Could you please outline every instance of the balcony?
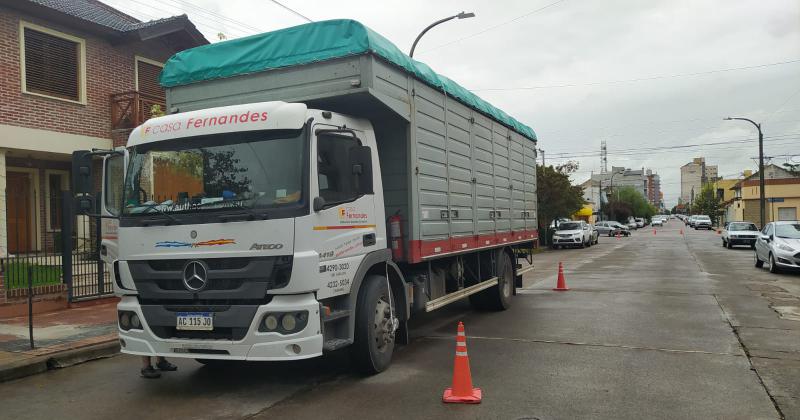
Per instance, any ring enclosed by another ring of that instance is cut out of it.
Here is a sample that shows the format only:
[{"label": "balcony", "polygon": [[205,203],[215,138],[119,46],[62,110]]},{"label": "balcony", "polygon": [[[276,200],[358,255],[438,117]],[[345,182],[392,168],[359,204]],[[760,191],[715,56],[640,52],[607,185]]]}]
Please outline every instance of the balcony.
[{"label": "balcony", "polygon": [[164,113],[166,104],[164,98],[146,94],[136,91],[129,91],[110,95],[110,101],[112,124],[112,130],[123,130],[135,128],[153,116],[154,107],[156,106]]}]

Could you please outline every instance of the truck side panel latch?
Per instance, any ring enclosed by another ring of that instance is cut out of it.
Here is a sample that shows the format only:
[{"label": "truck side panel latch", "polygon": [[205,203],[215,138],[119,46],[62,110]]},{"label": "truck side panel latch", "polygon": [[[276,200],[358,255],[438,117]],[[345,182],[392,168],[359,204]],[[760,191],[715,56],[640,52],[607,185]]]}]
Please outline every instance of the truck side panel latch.
[{"label": "truck side panel latch", "polygon": [[376,244],[376,235],[375,233],[371,233],[363,236],[363,246],[366,247],[371,246]]}]

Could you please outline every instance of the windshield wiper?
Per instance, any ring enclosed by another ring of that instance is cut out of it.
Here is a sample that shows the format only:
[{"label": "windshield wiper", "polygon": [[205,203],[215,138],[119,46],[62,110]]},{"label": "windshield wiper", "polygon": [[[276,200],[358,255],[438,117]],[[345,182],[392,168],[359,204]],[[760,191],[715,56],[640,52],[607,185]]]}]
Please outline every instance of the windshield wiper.
[{"label": "windshield wiper", "polygon": [[[147,210],[153,210],[159,214],[159,215],[163,216],[176,224],[180,224],[179,220],[173,216],[157,208],[158,204],[152,204],[150,205],[145,205],[143,206],[147,208]],[[151,221],[154,219],[150,219]],[[144,214],[146,213],[141,213]]]}]

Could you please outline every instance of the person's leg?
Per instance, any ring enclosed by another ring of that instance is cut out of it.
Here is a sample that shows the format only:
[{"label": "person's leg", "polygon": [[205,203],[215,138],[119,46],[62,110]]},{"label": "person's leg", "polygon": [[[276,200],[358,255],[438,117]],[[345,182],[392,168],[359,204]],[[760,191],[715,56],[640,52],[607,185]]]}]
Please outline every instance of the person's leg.
[{"label": "person's leg", "polygon": [[151,356],[141,356],[142,363],[141,376],[149,379],[158,378],[161,376],[160,372],[153,368],[151,364]]},{"label": "person's leg", "polygon": [[159,370],[164,371],[175,371],[179,368],[176,365],[172,364],[163,357],[161,356],[160,355],[157,359],[156,366]]}]

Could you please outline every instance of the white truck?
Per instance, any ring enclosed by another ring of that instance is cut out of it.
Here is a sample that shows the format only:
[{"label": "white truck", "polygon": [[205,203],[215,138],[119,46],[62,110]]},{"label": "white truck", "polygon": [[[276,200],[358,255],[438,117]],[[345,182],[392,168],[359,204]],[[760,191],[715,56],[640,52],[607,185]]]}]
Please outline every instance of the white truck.
[{"label": "white truck", "polygon": [[[120,343],[123,353],[193,358],[208,365],[234,360],[290,360],[311,358],[349,345],[357,367],[372,374],[388,368],[395,344],[408,341],[407,322],[414,312],[431,311],[467,296],[477,309],[507,309],[523,275],[521,262],[537,244],[536,201],[536,137],[532,130],[422,64],[412,60],[387,41],[356,21],[341,20],[316,23],[185,51],[168,60],[160,80],[166,89],[168,115],[148,120],[131,132],[126,147],[111,151],[76,151],[73,156],[73,180],[78,210],[104,217],[101,255],[109,265],[120,302],[118,306]],[[91,194],[92,156],[104,155],[100,208],[95,210]]]}]

